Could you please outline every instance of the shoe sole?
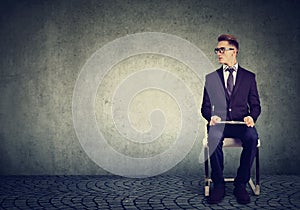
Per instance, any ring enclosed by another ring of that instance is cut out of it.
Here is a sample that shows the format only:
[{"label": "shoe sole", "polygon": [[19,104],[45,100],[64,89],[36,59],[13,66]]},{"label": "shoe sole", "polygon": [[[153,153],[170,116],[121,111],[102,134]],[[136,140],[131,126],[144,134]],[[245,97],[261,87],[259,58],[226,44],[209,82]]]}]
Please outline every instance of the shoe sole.
[{"label": "shoe sole", "polygon": [[237,202],[237,203],[242,204],[247,204],[251,202],[250,198],[249,200],[239,200],[237,197],[236,193],[233,193],[236,198]]}]

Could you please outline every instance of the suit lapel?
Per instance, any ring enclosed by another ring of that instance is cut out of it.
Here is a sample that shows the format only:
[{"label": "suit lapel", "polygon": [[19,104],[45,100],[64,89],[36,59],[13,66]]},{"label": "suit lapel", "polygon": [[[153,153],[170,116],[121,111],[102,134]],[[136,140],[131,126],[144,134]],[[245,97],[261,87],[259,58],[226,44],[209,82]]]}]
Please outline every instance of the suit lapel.
[{"label": "suit lapel", "polygon": [[243,73],[243,69],[239,66],[238,68],[236,80],[234,87],[233,92],[231,97],[233,97],[236,93],[239,88],[239,86],[240,86],[243,79],[242,79],[244,74]]},{"label": "suit lapel", "polygon": [[223,92],[224,92],[227,103],[228,101],[229,103],[230,99],[229,95],[225,86],[224,76],[223,71],[223,67],[221,67],[221,68],[217,70],[217,72],[220,78],[221,84],[222,82],[222,87],[220,88],[224,88],[221,90],[223,94]]},{"label": "suit lapel", "polygon": [[217,72],[219,76],[222,83],[223,88],[225,88],[225,85],[223,72],[223,68],[221,66],[221,68],[217,70]]}]

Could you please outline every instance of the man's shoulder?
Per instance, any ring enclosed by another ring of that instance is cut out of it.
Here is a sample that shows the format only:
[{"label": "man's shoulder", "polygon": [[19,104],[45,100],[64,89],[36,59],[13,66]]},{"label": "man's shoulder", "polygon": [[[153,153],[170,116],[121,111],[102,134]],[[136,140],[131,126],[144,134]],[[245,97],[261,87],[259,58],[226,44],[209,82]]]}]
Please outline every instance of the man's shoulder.
[{"label": "man's shoulder", "polygon": [[238,71],[239,71],[243,74],[250,76],[256,76],[254,75],[256,74],[251,71],[244,68],[240,66],[238,67]]},{"label": "man's shoulder", "polygon": [[208,77],[208,78],[217,76],[222,72],[222,68],[221,68],[214,70],[214,71],[207,74],[206,77]]}]

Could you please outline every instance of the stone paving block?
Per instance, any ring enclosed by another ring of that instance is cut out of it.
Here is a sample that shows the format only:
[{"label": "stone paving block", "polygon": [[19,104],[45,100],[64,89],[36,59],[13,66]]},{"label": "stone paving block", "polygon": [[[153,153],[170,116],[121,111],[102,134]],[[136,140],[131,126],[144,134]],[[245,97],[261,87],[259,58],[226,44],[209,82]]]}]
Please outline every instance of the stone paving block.
[{"label": "stone paving block", "polygon": [[130,206],[130,207],[125,206],[124,209],[127,210],[138,210],[138,208],[134,206]]},{"label": "stone paving block", "polygon": [[229,209],[300,209],[300,176],[264,176],[261,180],[261,195],[257,196],[251,196],[251,204],[243,205],[237,203],[232,193],[234,186],[230,183],[226,184],[226,195],[223,201],[217,205],[209,205],[204,197],[203,184],[203,180],[196,176],[160,176],[141,179],[132,179],[114,176],[9,176],[5,176],[0,178],[0,209],[54,209],[111,209],[115,210],[122,209],[139,209],[143,210],[150,209],[158,210],[163,209]]}]

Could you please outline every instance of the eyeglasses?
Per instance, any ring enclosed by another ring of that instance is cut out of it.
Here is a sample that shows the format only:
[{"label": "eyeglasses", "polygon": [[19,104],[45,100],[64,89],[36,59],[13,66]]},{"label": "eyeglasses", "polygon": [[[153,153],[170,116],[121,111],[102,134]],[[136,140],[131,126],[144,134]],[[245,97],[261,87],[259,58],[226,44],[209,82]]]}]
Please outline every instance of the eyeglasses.
[{"label": "eyeglasses", "polygon": [[222,54],[226,51],[233,50],[235,49],[233,48],[228,48],[223,47],[219,48],[215,48],[214,51],[216,55],[218,52]]}]

